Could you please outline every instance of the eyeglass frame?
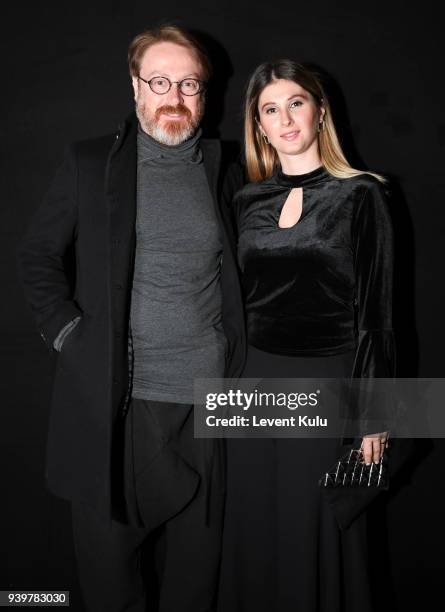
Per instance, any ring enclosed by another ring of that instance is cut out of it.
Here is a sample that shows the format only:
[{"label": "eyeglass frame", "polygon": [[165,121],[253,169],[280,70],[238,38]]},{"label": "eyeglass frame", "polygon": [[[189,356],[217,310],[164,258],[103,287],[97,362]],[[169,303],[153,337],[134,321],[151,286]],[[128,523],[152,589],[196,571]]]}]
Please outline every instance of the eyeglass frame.
[{"label": "eyeglass frame", "polygon": [[[206,82],[192,77],[185,78],[180,81],[172,81],[167,77],[154,76],[149,80],[144,79],[139,74],[137,78],[149,85],[151,91],[157,95],[165,95],[170,91],[173,84],[177,85],[180,92],[184,95],[188,97],[193,97],[205,91]],[[166,79],[170,85],[168,89],[163,93],[159,93],[153,90],[151,85],[151,81],[158,78]],[[183,92],[180,86],[183,82],[189,80],[197,81],[200,87],[196,93],[192,94],[187,94]]]}]

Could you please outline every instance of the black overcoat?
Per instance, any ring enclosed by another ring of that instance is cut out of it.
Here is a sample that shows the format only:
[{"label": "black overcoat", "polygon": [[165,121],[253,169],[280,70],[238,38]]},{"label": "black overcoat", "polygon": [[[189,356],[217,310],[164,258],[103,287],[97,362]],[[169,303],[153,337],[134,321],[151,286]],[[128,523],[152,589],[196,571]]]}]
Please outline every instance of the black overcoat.
[{"label": "black overcoat", "polygon": [[[81,315],[81,321],[67,337],[57,358],[50,416],[46,464],[46,485],[57,496],[90,504],[106,517],[112,516],[112,485],[118,445],[114,443],[125,407],[131,369],[128,347],[129,317],[135,247],[137,134],[137,119],[133,113],[114,135],[76,143],[70,146],[42,205],[33,216],[19,247],[18,258],[21,281],[42,337],[50,350],[59,331],[74,317]],[[242,300],[231,228],[225,203],[239,184],[236,172],[227,173],[223,181],[221,169],[221,146],[218,140],[201,139],[203,161],[222,230],[223,254],[221,277],[223,300],[222,320],[229,347],[226,376],[239,376],[244,363],[245,339]],[[75,269],[69,274],[67,258],[74,248]]]}]

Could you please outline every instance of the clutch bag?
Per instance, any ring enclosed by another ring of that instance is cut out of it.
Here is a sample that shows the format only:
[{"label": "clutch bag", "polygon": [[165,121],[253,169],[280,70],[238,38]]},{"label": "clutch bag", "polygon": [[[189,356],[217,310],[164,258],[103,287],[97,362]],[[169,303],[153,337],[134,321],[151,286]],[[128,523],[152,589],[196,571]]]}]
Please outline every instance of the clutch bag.
[{"label": "clutch bag", "polygon": [[372,461],[370,465],[366,465],[363,459],[362,446],[358,449],[352,448],[339,458],[335,464],[319,479],[319,487],[351,487],[358,488],[372,487],[382,489],[389,489],[388,460],[388,449],[386,446],[377,464]]}]

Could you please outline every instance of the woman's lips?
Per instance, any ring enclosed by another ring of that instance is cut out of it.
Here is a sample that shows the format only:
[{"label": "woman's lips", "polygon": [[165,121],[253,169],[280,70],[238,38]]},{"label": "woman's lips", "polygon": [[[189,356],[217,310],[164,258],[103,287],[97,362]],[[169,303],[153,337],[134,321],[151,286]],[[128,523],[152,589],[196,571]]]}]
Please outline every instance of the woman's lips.
[{"label": "woman's lips", "polygon": [[292,141],[295,140],[298,136],[299,132],[295,130],[288,132],[281,135],[281,139],[282,138],[288,141]]}]

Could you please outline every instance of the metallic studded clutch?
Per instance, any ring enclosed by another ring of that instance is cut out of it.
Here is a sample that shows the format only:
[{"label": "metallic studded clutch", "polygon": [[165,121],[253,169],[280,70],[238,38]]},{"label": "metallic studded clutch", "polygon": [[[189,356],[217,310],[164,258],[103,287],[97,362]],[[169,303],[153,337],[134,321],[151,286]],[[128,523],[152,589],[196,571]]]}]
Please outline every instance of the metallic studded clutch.
[{"label": "metallic studded clutch", "polygon": [[346,453],[319,479],[319,487],[377,487],[381,489],[389,489],[388,460],[388,452],[389,448],[385,448],[377,465],[372,461],[370,465],[366,465],[363,459],[362,448],[356,449],[353,448]]}]

